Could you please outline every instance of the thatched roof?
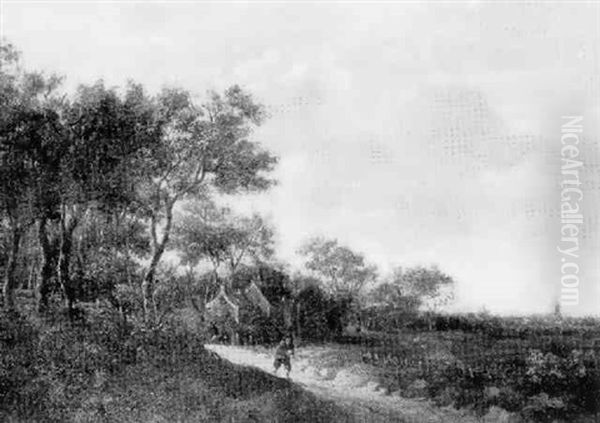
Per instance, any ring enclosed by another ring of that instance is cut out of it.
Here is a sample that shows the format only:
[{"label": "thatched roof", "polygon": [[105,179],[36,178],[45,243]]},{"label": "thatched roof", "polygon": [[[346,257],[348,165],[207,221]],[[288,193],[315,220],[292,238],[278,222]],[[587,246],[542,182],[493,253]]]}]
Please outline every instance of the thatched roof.
[{"label": "thatched roof", "polygon": [[214,314],[219,315],[224,317],[228,315],[232,316],[237,323],[239,323],[239,306],[234,303],[230,298],[225,291],[224,286],[222,286],[219,292],[215,298],[206,304],[206,309],[210,314]]},{"label": "thatched roof", "polygon": [[219,316],[223,318],[232,317],[239,324],[240,308],[245,304],[250,304],[260,309],[266,316],[270,316],[271,309],[271,305],[253,280],[243,291],[237,291],[228,293],[222,285],[218,294],[211,301],[206,304],[206,311],[213,316]]},{"label": "thatched roof", "polygon": [[259,287],[258,287],[253,280],[245,290],[246,297],[257,307],[261,309],[266,316],[270,315],[271,306],[269,302],[265,297]]}]

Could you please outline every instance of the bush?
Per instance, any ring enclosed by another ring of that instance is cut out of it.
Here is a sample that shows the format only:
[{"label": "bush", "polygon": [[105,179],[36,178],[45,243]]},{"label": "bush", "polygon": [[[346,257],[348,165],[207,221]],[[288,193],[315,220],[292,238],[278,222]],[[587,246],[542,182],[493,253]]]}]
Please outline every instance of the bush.
[{"label": "bush", "polygon": [[238,332],[240,336],[240,340],[242,344],[272,344],[281,340],[284,328],[283,321],[277,314],[269,316],[265,316],[260,310],[253,310],[246,313],[244,320],[240,323]]},{"label": "bush", "polygon": [[553,422],[558,419],[565,420],[568,416],[567,407],[562,398],[556,397],[550,397],[547,393],[542,393],[529,398],[522,412],[523,416],[530,421],[541,422]]},{"label": "bush", "polygon": [[21,316],[13,314],[0,313],[0,410],[13,410],[20,415],[26,417],[30,416],[42,407],[41,400],[45,395],[45,384],[37,383],[41,380],[37,365],[38,361],[36,340],[38,334],[31,325]]},{"label": "bush", "polygon": [[361,319],[367,329],[377,331],[382,331],[389,332],[401,329],[405,327],[415,320],[418,315],[414,304],[410,303],[410,298],[406,298],[407,303],[405,307],[391,306],[387,305],[370,307],[362,311],[361,315]]},{"label": "bush", "polygon": [[323,292],[317,285],[309,285],[298,293],[297,298],[299,305],[300,313],[298,322],[301,329],[300,336],[305,339],[318,340],[327,340],[335,338],[341,335],[349,313],[351,309],[352,301],[348,298],[338,298],[332,297]]},{"label": "bush", "polygon": [[[568,415],[572,415],[583,412],[594,413],[599,412],[600,385],[597,359],[592,352],[586,354],[579,350],[574,350],[566,357],[560,357],[551,353],[543,353],[538,350],[533,350],[527,360],[526,380],[522,388],[525,394],[529,397],[539,399],[532,405],[540,406],[545,403],[540,398],[553,398],[562,400],[563,406],[559,407],[562,412]],[[551,414],[557,412],[556,401],[547,401],[548,406],[553,410]]]},{"label": "bush", "polygon": [[120,313],[108,303],[98,305],[87,305],[78,309],[80,319],[72,322],[62,308],[58,309],[48,315],[46,319],[37,321],[36,328],[23,316],[0,314],[0,421],[13,420],[60,422],[68,421],[74,409],[78,408],[94,390],[93,386],[100,378],[121,373],[127,365],[136,364],[158,366],[193,362],[205,356],[202,333],[190,329],[174,314],[168,316],[160,326],[151,328],[125,321]]}]

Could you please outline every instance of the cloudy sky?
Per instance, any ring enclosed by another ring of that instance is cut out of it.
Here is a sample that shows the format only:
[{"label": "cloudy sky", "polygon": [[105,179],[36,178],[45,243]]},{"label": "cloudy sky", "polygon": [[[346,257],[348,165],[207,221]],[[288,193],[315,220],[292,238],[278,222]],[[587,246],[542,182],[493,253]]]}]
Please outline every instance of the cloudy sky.
[{"label": "cloudy sky", "polygon": [[309,3],[257,2],[253,3],[163,2],[1,2],[1,33],[23,51],[26,66],[65,74],[67,88],[101,79],[118,86],[131,77],[154,90],[164,85],[179,85],[202,95],[209,88],[221,89],[237,82],[251,91],[268,107],[271,118],[254,136],[280,156],[279,185],[269,193],[236,202],[241,210],[257,210],[269,215],[277,227],[280,257],[297,265],[296,249],[308,235],[332,236],[364,254],[385,272],[392,266],[435,263],[458,280],[458,310],[488,309],[502,313],[550,311],[560,291],[560,258],[556,251],[560,229],[557,214],[560,198],[560,129],[563,115],[584,115],[582,142],[585,228],[580,238],[580,305],[564,311],[581,314],[600,311],[600,252],[596,209],[600,184],[598,151],[600,80],[600,9],[592,4],[459,2],[449,3]]}]

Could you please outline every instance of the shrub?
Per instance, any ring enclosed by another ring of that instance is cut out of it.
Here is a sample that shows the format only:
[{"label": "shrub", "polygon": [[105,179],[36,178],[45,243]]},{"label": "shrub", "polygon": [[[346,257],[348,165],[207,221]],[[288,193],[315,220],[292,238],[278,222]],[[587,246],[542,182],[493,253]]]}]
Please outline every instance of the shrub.
[{"label": "shrub", "polygon": [[[550,398],[558,398],[562,401],[561,412],[571,415],[583,412],[594,413],[599,412],[600,385],[597,359],[592,352],[584,353],[579,350],[574,350],[566,357],[560,357],[550,353],[543,353],[538,350],[533,350],[527,359],[526,379],[522,388],[527,396],[533,398],[547,398],[539,395],[544,394]],[[556,412],[556,401],[549,401],[548,406],[554,410],[551,414]],[[532,404],[540,407],[544,402],[540,400]]]},{"label": "shrub", "polygon": [[560,418],[562,420],[567,418],[569,413],[565,412],[567,408],[562,398],[556,397],[550,397],[547,393],[542,393],[529,398],[522,412],[524,417],[531,421],[540,422],[553,422]]},{"label": "shrub", "polygon": [[13,314],[0,313],[0,410],[13,410],[26,417],[42,407],[41,400],[44,396],[45,385],[35,382],[41,377],[36,366],[38,361],[36,339],[38,334],[27,321],[19,315]]}]

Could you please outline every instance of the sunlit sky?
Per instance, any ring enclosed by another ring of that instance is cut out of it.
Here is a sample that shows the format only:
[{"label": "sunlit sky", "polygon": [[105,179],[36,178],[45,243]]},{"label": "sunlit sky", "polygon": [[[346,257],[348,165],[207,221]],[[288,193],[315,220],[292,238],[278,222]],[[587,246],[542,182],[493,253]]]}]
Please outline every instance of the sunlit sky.
[{"label": "sunlit sky", "polygon": [[437,264],[458,281],[456,309],[515,313],[551,311],[560,289],[560,258],[556,252],[560,226],[555,212],[559,205],[561,115],[584,115],[584,134],[582,140],[585,231],[581,238],[580,305],[562,311],[579,314],[600,312],[600,254],[596,208],[600,183],[598,152],[600,80],[600,8],[593,4],[457,2],[453,3],[328,3],[86,2],[1,2],[1,34],[22,50],[26,66],[66,75],[66,89],[102,78],[109,84],[121,85],[128,79],[138,80],[154,91],[165,85],[180,85],[200,95],[238,82],[268,107],[271,117],[254,137],[281,157],[276,176],[280,184],[268,193],[234,201],[241,211],[259,211],[268,216],[277,227],[279,256],[296,267],[299,263],[295,252],[305,238],[315,235],[331,237],[359,251],[385,272],[395,265]]}]

